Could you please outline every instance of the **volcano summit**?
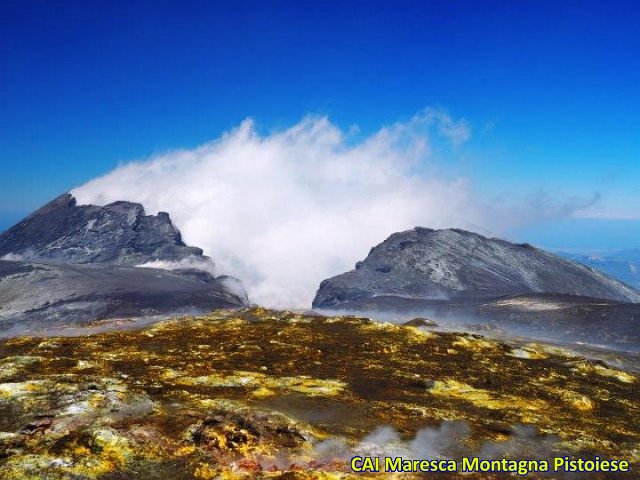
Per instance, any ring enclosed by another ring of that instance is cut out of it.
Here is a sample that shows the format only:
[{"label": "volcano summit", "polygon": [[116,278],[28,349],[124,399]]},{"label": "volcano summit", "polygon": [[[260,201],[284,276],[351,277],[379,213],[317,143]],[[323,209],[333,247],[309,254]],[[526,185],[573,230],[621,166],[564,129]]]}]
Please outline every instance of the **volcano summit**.
[{"label": "volcano summit", "polygon": [[640,293],[633,288],[595,269],[557,256],[527,244],[516,244],[458,229],[435,230],[417,227],[411,230],[396,233],[372,249],[366,259],[356,264],[355,269],[323,281],[313,302],[314,308],[329,310],[372,313],[402,313],[414,315],[434,315],[439,318],[447,317],[464,322],[485,322],[494,326],[511,327],[518,333],[575,342],[616,344],[624,348],[640,349]]},{"label": "volcano summit", "polygon": [[142,205],[128,202],[117,202],[104,206],[78,206],[73,195],[65,194],[52,201],[0,235],[0,324],[4,327],[20,322],[34,326],[73,323],[121,317],[161,315],[243,306],[249,302],[238,280],[225,276],[213,277],[213,260],[203,255],[201,248],[186,246],[167,213],[162,212],[155,216],[146,215]]}]

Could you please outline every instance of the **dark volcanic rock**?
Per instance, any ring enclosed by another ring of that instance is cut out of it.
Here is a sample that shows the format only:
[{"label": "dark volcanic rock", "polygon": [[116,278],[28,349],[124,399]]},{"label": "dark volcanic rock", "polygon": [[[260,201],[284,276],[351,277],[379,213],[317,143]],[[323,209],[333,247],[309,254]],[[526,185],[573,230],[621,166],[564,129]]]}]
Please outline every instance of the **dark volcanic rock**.
[{"label": "dark volcanic rock", "polygon": [[417,228],[410,231],[395,234],[373,249],[365,260],[356,264],[356,269],[323,281],[314,301],[314,307],[344,312],[356,312],[374,316],[391,314],[398,319],[426,316],[438,319],[439,325],[460,328],[480,322],[485,325],[483,331],[500,332],[574,343],[579,342],[637,351],[640,347],[640,295],[636,290],[598,271],[525,244],[519,245],[460,230],[433,230]]},{"label": "dark volcanic rock", "polygon": [[147,216],[142,205],[123,201],[110,204],[103,207],[94,205],[78,206],[74,197],[68,193],[52,201],[0,235],[0,257],[27,261],[32,260],[60,263],[104,263],[124,265],[135,265],[156,260],[179,261],[189,257],[202,257],[202,249],[185,245],[178,230],[174,227],[167,213],[161,212],[155,216]]},{"label": "dark volcanic rock", "polygon": [[433,230],[419,227],[412,230],[394,234],[372,250],[364,261],[358,263],[355,269],[322,282],[313,303],[314,308],[344,309],[355,303],[362,303],[381,296],[424,301],[450,301],[476,303],[505,296],[541,293],[561,294],[606,299],[621,302],[640,303],[640,292],[598,271],[525,244],[516,244],[457,229]]},{"label": "dark volcanic rock", "polygon": [[23,327],[66,325],[105,319],[202,312],[220,308],[233,308],[247,305],[245,293],[228,288],[225,282],[205,273],[196,276],[188,272],[110,265],[34,264],[0,261],[0,331],[19,325]]},{"label": "dark volcanic rock", "polygon": [[[59,197],[0,235],[0,327],[5,330],[18,323],[22,326],[75,324],[94,320],[200,312],[220,308],[240,307],[249,304],[246,293],[238,280],[228,276],[215,277],[210,274],[213,264],[200,248],[186,246],[166,213],[148,217],[141,205],[128,202],[116,202],[103,207],[90,205],[78,206],[70,193]],[[146,263],[160,268],[139,268]]]},{"label": "dark volcanic rock", "polygon": [[529,294],[497,298],[478,303],[462,301],[425,300],[392,296],[381,296],[354,300],[331,309],[332,314],[349,313],[399,321],[409,320],[417,316],[427,316],[438,320],[438,327],[459,330],[469,330],[499,336],[508,334],[553,341],[599,345],[626,351],[640,352],[640,303],[622,303],[594,298],[547,294]]},{"label": "dark volcanic rock", "polygon": [[586,343],[612,347],[621,350],[640,351],[640,304],[621,303],[592,298],[535,294],[531,295],[501,298],[476,306],[473,312],[473,318],[482,319],[492,325],[499,325],[509,330],[544,339],[558,339],[566,341]]},{"label": "dark volcanic rock", "polygon": [[438,327],[437,323],[432,320],[426,318],[420,317],[416,317],[403,323],[401,324],[405,326],[422,327]]}]

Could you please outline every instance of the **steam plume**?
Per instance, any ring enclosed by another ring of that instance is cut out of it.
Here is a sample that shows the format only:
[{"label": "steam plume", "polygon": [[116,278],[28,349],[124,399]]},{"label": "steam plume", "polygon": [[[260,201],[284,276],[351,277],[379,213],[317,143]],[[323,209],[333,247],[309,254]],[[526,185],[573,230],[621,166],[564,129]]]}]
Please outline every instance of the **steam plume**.
[{"label": "steam plume", "polygon": [[[392,233],[419,225],[437,228],[455,226],[477,230],[477,224],[501,230],[504,222],[521,217],[520,207],[494,207],[476,198],[466,178],[443,179],[431,172],[434,145],[451,152],[469,138],[470,130],[466,123],[438,110],[427,109],[408,121],[383,128],[371,136],[359,139],[339,129],[325,117],[309,117],[286,130],[259,136],[251,119],[212,142],[191,150],[177,150],[142,161],[125,164],[106,175],[91,181],[72,192],[80,204],[105,204],[118,200],[141,202],[150,214],[167,210],[188,244],[199,246],[216,261],[218,272],[239,277],[247,287],[251,301],[273,307],[308,307],[321,280],[349,269],[375,245]],[[543,216],[554,215],[543,208],[536,211]],[[551,207],[564,213],[565,204]],[[490,219],[501,218],[499,224]]]}]

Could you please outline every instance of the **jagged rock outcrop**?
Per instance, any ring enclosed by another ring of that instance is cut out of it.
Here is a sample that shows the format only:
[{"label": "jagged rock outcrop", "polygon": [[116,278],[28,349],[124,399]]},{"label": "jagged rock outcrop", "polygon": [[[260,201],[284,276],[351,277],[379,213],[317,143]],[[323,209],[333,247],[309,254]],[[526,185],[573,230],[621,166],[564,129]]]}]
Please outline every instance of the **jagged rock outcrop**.
[{"label": "jagged rock outcrop", "polygon": [[33,260],[60,263],[99,263],[123,265],[136,265],[157,260],[176,262],[191,257],[203,257],[202,249],[185,245],[178,230],[172,223],[167,213],[161,212],[154,216],[146,215],[143,206],[135,203],[120,201],[104,206],[84,205],[79,207],[71,194],[64,194],[33,213],[19,223],[0,235],[0,257],[26,261]]},{"label": "jagged rock outcrop", "polygon": [[229,276],[213,277],[213,263],[200,248],[188,246],[183,242],[179,231],[171,222],[168,214],[146,215],[142,205],[128,202],[117,202],[104,206],[78,206],[72,195],[65,194],[52,201],[0,235],[0,330],[15,329],[17,325],[59,325],[114,318],[164,315],[207,311],[218,308],[242,307],[248,305],[248,298],[239,281]]},{"label": "jagged rock outcrop", "polygon": [[412,230],[393,234],[385,241],[372,249],[365,260],[357,264],[355,269],[323,281],[313,302],[314,308],[343,308],[379,297],[428,301],[466,302],[475,303],[510,295],[537,294],[558,294],[606,299],[619,302],[634,303],[640,302],[640,293],[633,288],[598,271],[526,244],[516,244],[458,229],[436,230],[418,227]]}]

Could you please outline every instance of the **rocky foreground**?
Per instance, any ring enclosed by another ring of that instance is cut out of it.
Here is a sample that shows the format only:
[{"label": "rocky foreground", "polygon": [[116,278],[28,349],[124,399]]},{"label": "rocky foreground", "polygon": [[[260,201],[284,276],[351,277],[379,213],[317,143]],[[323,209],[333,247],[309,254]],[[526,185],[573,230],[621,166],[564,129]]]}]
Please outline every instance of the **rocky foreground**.
[{"label": "rocky foreground", "polygon": [[[220,311],[203,317],[165,321],[138,331],[120,330],[78,337],[19,337],[0,342],[0,479],[119,479],[370,478],[350,471],[351,456],[397,454],[421,458],[456,457],[478,454],[487,458],[541,458],[561,454],[630,460],[634,472],[640,467],[640,386],[637,376],[557,348],[536,344],[505,344],[477,335],[428,331],[418,319],[409,326],[397,326],[354,317],[323,317],[258,309]],[[446,478],[509,478],[508,473],[467,475],[448,474]]]}]

